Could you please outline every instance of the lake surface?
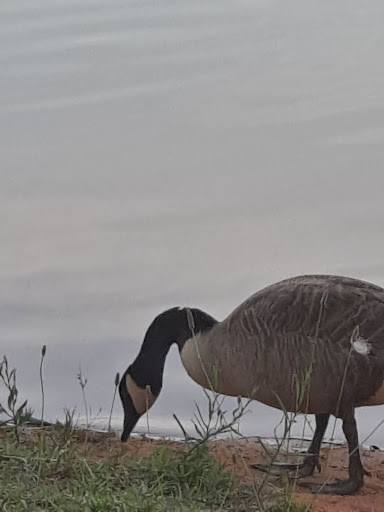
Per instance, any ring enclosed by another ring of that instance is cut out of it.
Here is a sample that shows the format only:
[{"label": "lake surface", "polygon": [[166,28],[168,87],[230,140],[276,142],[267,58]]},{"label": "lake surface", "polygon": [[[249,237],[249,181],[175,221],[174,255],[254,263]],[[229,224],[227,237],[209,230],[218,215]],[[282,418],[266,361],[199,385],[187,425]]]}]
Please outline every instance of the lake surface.
[{"label": "lake surface", "polygon": [[[38,413],[40,407],[39,366],[41,345],[47,344],[45,375],[47,418],[63,417],[63,406],[76,407],[80,417],[84,411],[77,375],[79,368],[88,380],[85,393],[96,417],[95,426],[105,426],[112,398],[115,372],[123,372],[137,353],[148,325],[160,311],[175,305],[197,306],[220,319],[260,287],[291,275],[313,272],[345,274],[384,284],[384,41],[382,0],[321,0],[162,1],[36,0],[7,1],[0,4],[0,333],[1,353],[7,354],[11,365],[17,367],[20,390]],[[167,361],[162,395],[148,415],[152,433],[179,434],[173,412],[187,424],[194,412],[194,399],[204,407],[203,391],[187,377],[174,347]],[[256,403],[241,425],[243,434],[270,436],[281,413]],[[361,441],[384,417],[384,406],[359,410],[358,417]],[[115,409],[113,426],[121,428],[122,410],[118,399]],[[384,446],[384,426],[367,442]],[[139,429],[146,430],[146,418],[141,419]]]}]

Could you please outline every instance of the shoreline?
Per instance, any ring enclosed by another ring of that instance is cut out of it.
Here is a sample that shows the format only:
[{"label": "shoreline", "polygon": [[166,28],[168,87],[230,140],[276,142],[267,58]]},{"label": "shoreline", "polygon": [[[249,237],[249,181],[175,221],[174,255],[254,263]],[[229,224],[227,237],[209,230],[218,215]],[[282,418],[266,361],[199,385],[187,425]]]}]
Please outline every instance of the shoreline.
[{"label": "shoreline", "polygon": [[[382,512],[384,508],[384,452],[380,450],[370,450],[362,448],[361,453],[363,465],[372,475],[365,477],[365,486],[353,496],[313,495],[296,484],[292,496],[293,502],[310,505],[313,512]],[[187,447],[184,441],[168,439],[160,436],[150,436],[136,433],[125,443],[121,443],[117,433],[88,429],[74,428],[72,434],[76,453],[92,464],[115,457],[121,457],[122,461],[129,461],[135,458],[142,459],[150,455],[154,449],[165,446],[176,451],[185,451]],[[238,439],[217,439],[207,443],[209,454],[215,459],[228,471],[232,473],[236,481],[242,484],[259,483],[265,473],[251,468],[251,464],[265,464],[265,453],[261,444],[256,438],[240,438]],[[336,478],[347,478],[347,450],[343,444],[334,444],[329,448],[326,442],[321,452],[321,461],[322,471],[311,478],[305,478],[306,481],[322,482]],[[41,432],[47,432],[55,427],[30,427],[24,426],[20,428],[20,443],[37,443]],[[278,460],[296,461],[300,451],[291,450],[287,455],[283,451],[279,455]],[[3,426],[0,430],[0,442],[5,439],[6,435],[13,428]],[[271,476],[272,485],[279,486],[280,476]],[[272,451],[274,446],[268,446]]]}]

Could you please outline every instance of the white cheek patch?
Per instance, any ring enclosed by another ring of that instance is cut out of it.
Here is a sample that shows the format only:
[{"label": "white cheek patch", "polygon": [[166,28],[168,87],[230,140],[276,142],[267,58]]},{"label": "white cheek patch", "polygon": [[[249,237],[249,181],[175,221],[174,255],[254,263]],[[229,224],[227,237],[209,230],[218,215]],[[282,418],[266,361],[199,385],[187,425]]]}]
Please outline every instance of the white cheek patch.
[{"label": "white cheek patch", "polygon": [[134,381],[131,376],[127,373],[126,380],[126,384],[127,390],[131,398],[136,411],[140,415],[145,414],[155,402],[157,398],[152,392],[149,385],[146,389],[140,388]]}]

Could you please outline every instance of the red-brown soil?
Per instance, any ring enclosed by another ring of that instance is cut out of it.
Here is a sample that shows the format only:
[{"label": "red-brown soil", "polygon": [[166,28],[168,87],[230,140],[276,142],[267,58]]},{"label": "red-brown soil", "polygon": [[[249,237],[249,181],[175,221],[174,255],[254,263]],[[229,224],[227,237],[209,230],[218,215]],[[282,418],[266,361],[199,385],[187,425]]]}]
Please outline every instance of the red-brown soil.
[{"label": "red-brown soil", "polygon": [[[384,512],[384,452],[377,451],[360,450],[364,468],[372,474],[365,477],[365,485],[359,492],[352,496],[339,496],[313,495],[297,485],[293,497],[294,501],[312,504],[312,512]],[[93,462],[112,455],[121,455],[126,458],[146,456],[156,447],[166,444],[173,449],[180,450],[185,450],[185,443],[149,439],[145,437],[132,438],[126,443],[121,443],[119,439],[115,434],[101,433],[90,431],[76,431],[77,442],[76,444],[78,452]],[[251,464],[260,463],[265,463],[265,456],[263,448],[255,439],[243,439],[239,440],[221,440],[210,443],[210,452],[216,458],[242,482],[249,482],[253,480],[260,483],[265,474],[257,470],[250,468]],[[321,455],[321,473],[304,480],[322,483],[337,478],[346,478],[348,459],[346,447],[338,446],[330,448],[323,448]],[[24,432],[25,437],[33,440],[36,431]]]},{"label": "red-brown soil", "polygon": [[[384,512],[384,452],[377,451],[360,450],[364,468],[372,474],[365,477],[365,485],[359,492],[352,496],[339,496],[313,495],[297,485],[294,494],[294,501],[312,504],[312,512]],[[251,468],[251,464],[263,463],[264,451],[260,444],[254,439],[243,439],[239,440],[222,440],[210,443],[211,454],[216,458],[227,468],[234,471],[237,478],[244,482],[253,480],[260,482],[265,474]],[[94,460],[113,454],[122,454],[126,457],[143,456],[149,454],[152,449],[165,443],[175,449],[186,449],[183,443],[149,439],[144,437],[132,438],[126,443],[121,443],[115,435],[95,434],[92,441],[87,443],[87,448],[78,447],[87,451],[87,456]],[[337,446],[330,448],[324,448],[321,453],[321,473],[304,480],[322,483],[335,478],[347,478],[347,470],[348,458],[346,446]]]}]

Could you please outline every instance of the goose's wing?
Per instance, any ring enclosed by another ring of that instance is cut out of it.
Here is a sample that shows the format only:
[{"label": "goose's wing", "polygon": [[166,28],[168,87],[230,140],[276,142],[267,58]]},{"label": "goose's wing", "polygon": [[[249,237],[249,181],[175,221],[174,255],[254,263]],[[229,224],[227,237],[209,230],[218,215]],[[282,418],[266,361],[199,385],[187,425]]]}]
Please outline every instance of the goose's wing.
[{"label": "goose's wing", "polygon": [[[343,408],[364,404],[382,385],[384,377],[384,290],[368,283],[346,278],[309,276],[285,281],[266,288],[251,297],[237,308],[222,324],[222,339],[227,341],[232,361],[241,360],[243,375],[255,375],[260,386],[260,400],[273,406],[269,390],[275,390],[288,407],[293,407],[296,396],[295,387],[311,372],[311,412],[324,412],[322,406],[335,414],[337,403]],[[342,388],[340,402],[338,397]]]},{"label": "goose's wing", "polygon": [[232,337],[248,339],[253,338],[259,342],[291,343],[294,339],[320,339],[348,350],[351,345],[351,339],[356,342],[356,349],[364,349],[359,341],[368,343],[377,351],[381,352],[384,360],[384,290],[378,286],[356,279],[334,276],[298,276],[300,277],[285,280],[265,288],[252,296],[240,305],[224,322],[226,329],[230,332]]}]

